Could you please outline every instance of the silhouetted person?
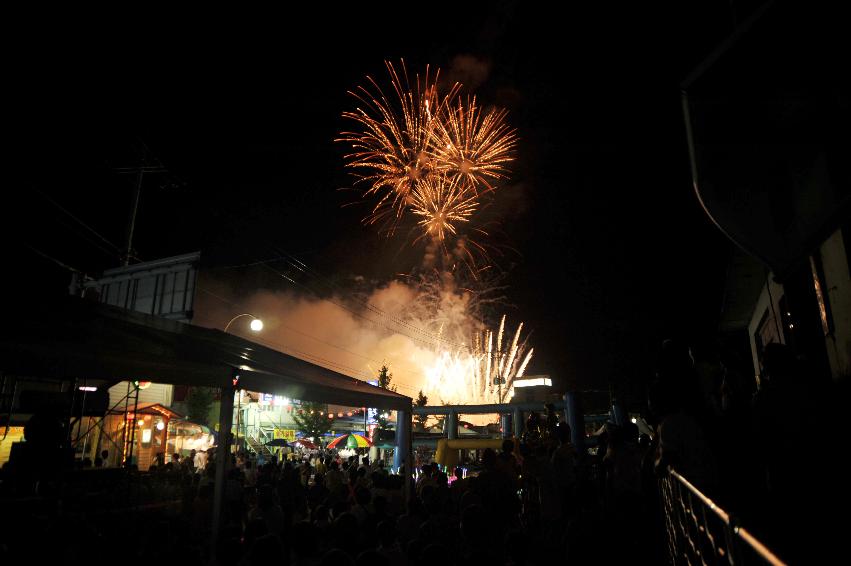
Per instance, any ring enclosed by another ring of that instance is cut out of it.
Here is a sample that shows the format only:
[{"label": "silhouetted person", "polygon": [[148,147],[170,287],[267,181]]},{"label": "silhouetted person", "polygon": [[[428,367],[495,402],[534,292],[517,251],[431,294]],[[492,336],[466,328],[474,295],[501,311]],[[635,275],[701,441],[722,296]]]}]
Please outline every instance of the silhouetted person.
[{"label": "silhouetted person", "polygon": [[576,487],[578,476],[579,455],[571,441],[571,429],[567,422],[561,422],[556,429],[556,437],[559,445],[553,452],[550,461],[553,472],[553,478],[559,502],[560,512],[565,518],[573,509],[573,494]]},{"label": "silhouetted person", "polygon": [[651,410],[659,422],[657,431],[659,440],[656,464],[657,471],[664,474],[670,465],[699,489],[712,495],[717,487],[717,473],[714,457],[708,444],[701,416],[703,406],[694,370],[691,353],[687,346],[677,341],[669,340],[664,343],[658,364],[657,377],[651,393]]},{"label": "silhouetted person", "polygon": [[845,473],[836,474],[837,461],[823,461],[824,456],[836,451],[832,436],[810,427],[813,418],[828,424],[833,417],[828,399],[820,399],[810,382],[812,375],[802,375],[800,364],[788,346],[773,343],[766,346],[763,359],[763,382],[754,402],[754,429],[753,445],[756,450],[759,468],[763,475],[763,504],[757,506],[766,512],[759,522],[771,526],[770,540],[780,551],[781,557],[794,564],[800,561],[815,563],[812,559],[817,549],[827,553],[828,543],[840,538],[838,534],[828,535],[829,529],[835,528],[835,520],[829,517],[837,511],[834,507],[838,491],[847,480]]}]

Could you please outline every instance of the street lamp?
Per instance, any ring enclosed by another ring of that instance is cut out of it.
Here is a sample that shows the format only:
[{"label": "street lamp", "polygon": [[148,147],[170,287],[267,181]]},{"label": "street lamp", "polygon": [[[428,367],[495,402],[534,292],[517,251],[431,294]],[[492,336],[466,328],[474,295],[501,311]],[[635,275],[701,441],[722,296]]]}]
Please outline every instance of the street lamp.
[{"label": "street lamp", "polygon": [[247,316],[252,318],[250,325],[250,329],[255,332],[260,332],[263,328],[263,324],[262,320],[249,313],[244,313],[236,316],[231,319],[224,328],[224,332],[227,332],[229,327],[233,322],[239,318]]},{"label": "street lamp", "polygon": [[[260,332],[263,328],[263,324],[262,320],[249,313],[244,313],[236,316],[231,319],[224,328],[224,332],[227,333],[228,329],[233,322],[242,317],[248,316],[252,319],[249,326],[253,332]],[[241,410],[241,399],[242,395],[241,389],[237,400],[237,420],[236,418],[237,443],[238,449],[240,446],[240,442],[239,438],[240,432],[240,427],[242,419]]]}]

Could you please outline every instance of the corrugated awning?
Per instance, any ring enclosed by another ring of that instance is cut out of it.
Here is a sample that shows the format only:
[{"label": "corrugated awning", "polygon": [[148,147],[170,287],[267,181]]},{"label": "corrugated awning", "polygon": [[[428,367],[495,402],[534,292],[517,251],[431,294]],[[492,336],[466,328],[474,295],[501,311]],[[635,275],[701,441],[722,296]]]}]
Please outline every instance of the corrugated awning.
[{"label": "corrugated awning", "polygon": [[356,407],[365,406],[395,410],[412,408],[410,398],[224,332],[134,312],[107,305],[68,297],[53,304],[30,308],[14,307],[6,317],[17,322],[0,326],[0,371],[18,375],[57,379],[83,378],[113,383],[125,380],[141,380],[193,386],[231,387],[235,378],[240,388],[304,400]]}]

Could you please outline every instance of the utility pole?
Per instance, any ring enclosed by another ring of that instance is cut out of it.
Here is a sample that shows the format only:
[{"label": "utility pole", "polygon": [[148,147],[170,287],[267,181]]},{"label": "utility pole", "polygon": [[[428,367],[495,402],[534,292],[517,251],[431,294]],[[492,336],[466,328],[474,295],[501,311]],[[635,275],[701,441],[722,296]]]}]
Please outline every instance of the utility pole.
[{"label": "utility pole", "polygon": [[116,168],[115,171],[121,174],[136,174],[136,182],[134,191],[133,200],[127,235],[127,242],[122,257],[122,266],[128,266],[131,258],[135,256],[132,246],[132,242],[135,230],[135,225],[145,173],[164,173],[168,172],[167,170],[157,158],[153,156],[153,164],[149,165],[149,157],[150,151],[141,139],[138,141],[141,146],[140,164],[136,167],[120,168]]}]

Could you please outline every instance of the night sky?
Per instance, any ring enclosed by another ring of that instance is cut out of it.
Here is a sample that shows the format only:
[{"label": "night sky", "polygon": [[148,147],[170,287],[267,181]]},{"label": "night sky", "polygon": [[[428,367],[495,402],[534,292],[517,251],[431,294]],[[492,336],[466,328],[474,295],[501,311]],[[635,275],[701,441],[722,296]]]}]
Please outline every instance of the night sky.
[{"label": "night sky", "polygon": [[638,384],[649,379],[659,341],[674,335],[696,340],[715,332],[729,245],[704,214],[693,194],[678,84],[732,28],[729,2],[689,2],[680,7],[563,6],[564,13],[542,3],[500,2],[481,7],[438,8],[428,2],[412,13],[389,9],[322,6],[311,13],[218,15],[212,23],[147,16],[144,24],[64,29],[42,28],[25,46],[31,56],[15,65],[18,129],[13,156],[19,180],[3,194],[8,266],[25,274],[10,296],[34,298],[65,293],[70,274],[32,249],[90,274],[119,264],[115,252],[49,201],[56,202],[120,248],[124,242],[134,178],[115,169],[137,165],[140,138],[169,171],[145,178],[134,246],[143,260],[203,249],[210,262],[226,265],[265,260],[285,251],[331,277],[359,274],[380,281],[409,268],[404,247],[359,224],[367,205],[341,206],[354,201],[352,178],[343,166],[344,145],[333,141],[347,125],[340,114],[354,106],[345,91],[363,83],[366,74],[385,80],[383,61],[404,58],[412,74],[427,65],[475,87],[480,102],[506,107],[520,138],[513,176],[491,211],[500,220],[493,237],[515,249],[500,260],[508,273],[511,318],[527,321],[537,353],[528,373],[550,373],[561,388],[606,388],[609,382]]}]

